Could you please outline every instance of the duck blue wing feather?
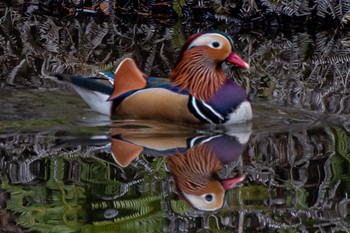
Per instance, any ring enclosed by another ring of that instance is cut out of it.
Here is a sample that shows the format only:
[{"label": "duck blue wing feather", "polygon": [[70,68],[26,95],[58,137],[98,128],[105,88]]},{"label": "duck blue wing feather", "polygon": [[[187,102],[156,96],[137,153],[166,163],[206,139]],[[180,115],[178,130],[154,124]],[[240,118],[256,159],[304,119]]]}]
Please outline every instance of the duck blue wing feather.
[{"label": "duck blue wing feather", "polygon": [[188,95],[189,94],[187,90],[185,89],[181,89],[177,86],[172,83],[169,79],[163,78],[151,77],[147,77],[146,80],[147,80],[147,84],[146,88],[163,88],[171,91],[176,93]]},{"label": "duck blue wing feather", "polygon": [[99,72],[99,75],[105,78],[113,84],[114,82],[114,73],[112,72]]},{"label": "duck blue wing feather", "polygon": [[[144,89],[157,88],[161,88],[166,89],[173,92],[181,94],[187,95],[189,94],[187,90],[186,89],[182,89],[182,90],[177,86],[174,85],[170,80],[165,78],[151,77],[146,77],[147,85]],[[133,91],[129,91],[122,94],[115,99],[113,100],[116,102],[120,102],[125,98],[130,95],[131,95],[140,90],[131,90]]]},{"label": "duck blue wing feather", "polygon": [[112,94],[113,90],[113,86],[109,84],[109,80],[103,79],[105,78],[93,77],[74,76],[72,75],[56,73],[55,75],[59,80],[66,81],[78,87],[92,91],[100,92],[100,93],[108,95]]},{"label": "duck blue wing feather", "polygon": [[[147,84],[146,88],[163,88],[177,93],[184,94],[188,94],[188,91],[184,89],[182,90],[177,86],[176,86],[170,81],[171,80],[166,78],[152,77],[148,77],[146,78]],[[100,75],[107,80],[113,85],[114,81],[114,73],[110,72],[99,72]],[[135,92],[136,91],[131,91],[119,96],[123,98],[129,95]]]}]

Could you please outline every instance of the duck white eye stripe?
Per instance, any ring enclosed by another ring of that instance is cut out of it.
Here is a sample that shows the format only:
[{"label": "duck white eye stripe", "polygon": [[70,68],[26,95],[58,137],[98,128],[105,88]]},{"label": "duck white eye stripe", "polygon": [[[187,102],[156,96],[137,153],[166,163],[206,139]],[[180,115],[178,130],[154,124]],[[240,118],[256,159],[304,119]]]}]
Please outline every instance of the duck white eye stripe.
[{"label": "duck white eye stripe", "polygon": [[222,120],[224,120],[224,118],[221,114],[216,111],[209,105],[203,101],[201,99],[201,103],[215,115]]},{"label": "duck white eye stripe", "polygon": [[193,96],[191,102],[194,109],[197,113],[197,114],[208,122],[212,124],[214,123],[202,113],[199,109],[197,105],[196,100]]},{"label": "duck white eye stripe", "polygon": [[200,36],[193,41],[188,48],[190,49],[191,48],[197,46],[201,46],[205,45],[207,46],[211,46],[214,39],[220,37],[222,37],[219,39],[229,40],[226,37],[218,33],[207,33]]}]

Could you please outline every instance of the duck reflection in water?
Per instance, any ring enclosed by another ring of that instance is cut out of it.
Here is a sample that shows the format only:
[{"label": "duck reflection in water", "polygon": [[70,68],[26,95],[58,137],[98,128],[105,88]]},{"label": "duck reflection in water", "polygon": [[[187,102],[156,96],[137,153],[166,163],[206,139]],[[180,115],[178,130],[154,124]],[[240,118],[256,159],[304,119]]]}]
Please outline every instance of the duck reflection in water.
[{"label": "duck reflection in water", "polygon": [[192,136],[156,135],[152,136],[148,135],[130,134],[131,135],[114,134],[112,137],[112,154],[117,164],[122,167],[127,166],[142,153],[154,156],[167,156],[166,161],[167,167],[174,180],[178,195],[192,207],[199,210],[208,211],[213,211],[219,209],[223,206],[224,202],[225,191],[230,190],[245,179],[245,175],[226,179],[222,179],[218,176],[218,172],[223,168],[225,164],[233,164],[238,161],[249,139],[250,133],[243,135],[233,136],[220,134],[216,135],[196,135]]}]

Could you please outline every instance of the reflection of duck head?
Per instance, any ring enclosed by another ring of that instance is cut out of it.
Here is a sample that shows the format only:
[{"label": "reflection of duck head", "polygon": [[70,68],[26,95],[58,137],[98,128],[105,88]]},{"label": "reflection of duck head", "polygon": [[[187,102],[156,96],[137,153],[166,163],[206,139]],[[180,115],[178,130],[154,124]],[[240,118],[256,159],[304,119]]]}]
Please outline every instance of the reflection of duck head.
[{"label": "reflection of duck head", "polygon": [[249,127],[246,133],[244,130],[230,136],[225,134],[209,135],[201,134],[197,134],[190,132],[179,134],[165,134],[163,130],[159,131],[152,135],[129,132],[123,132],[116,127],[111,138],[112,142],[111,148],[113,157],[117,164],[123,167],[128,166],[141,152],[155,157],[166,156],[166,160],[167,166],[174,180],[178,195],[183,199],[191,206],[199,210],[210,211],[216,210],[222,207],[224,202],[225,191],[231,189],[240,182],[244,180],[245,176],[226,179],[220,179],[217,173],[222,169],[225,164],[232,164],[239,159],[249,139],[250,133]]},{"label": "reflection of duck head", "polygon": [[223,162],[219,160],[208,146],[204,144],[199,144],[189,149],[183,154],[178,153],[167,158],[167,162],[169,169],[173,176],[180,196],[192,206],[200,210],[212,211],[221,208],[223,205],[225,190],[232,188],[238,183],[244,180],[244,176],[240,177],[223,180],[219,179],[216,174],[223,166]]}]

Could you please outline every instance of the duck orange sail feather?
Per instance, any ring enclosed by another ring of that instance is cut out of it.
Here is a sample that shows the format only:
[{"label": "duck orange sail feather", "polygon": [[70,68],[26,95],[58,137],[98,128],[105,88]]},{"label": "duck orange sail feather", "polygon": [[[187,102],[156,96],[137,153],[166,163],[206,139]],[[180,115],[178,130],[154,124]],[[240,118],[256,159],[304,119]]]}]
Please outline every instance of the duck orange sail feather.
[{"label": "duck orange sail feather", "polygon": [[114,79],[114,88],[113,92],[108,99],[110,101],[125,93],[130,91],[135,90],[141,89],[146,87],[147,83],[142,73],[138,68],[134,61],[129,58],[125,58],[119,65],[115,72]]}]

